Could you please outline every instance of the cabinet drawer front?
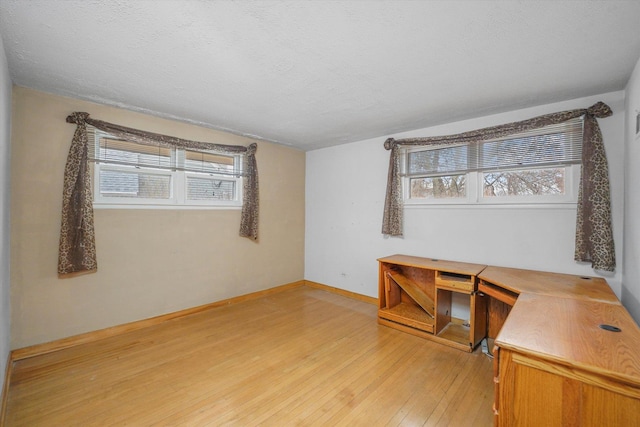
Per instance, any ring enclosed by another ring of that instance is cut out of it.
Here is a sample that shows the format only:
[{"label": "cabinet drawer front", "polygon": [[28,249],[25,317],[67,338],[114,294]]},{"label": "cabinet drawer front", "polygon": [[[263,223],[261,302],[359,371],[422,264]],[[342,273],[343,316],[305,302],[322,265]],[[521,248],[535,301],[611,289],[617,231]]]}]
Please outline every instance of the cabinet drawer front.
[{"label": "cabinet drawer front", "polygon": [[466,292],[470,293],[474,291],[474,287],[472,283],[454,282],[444,281],[440,281],[436,280],[436,286],[439,288],[447,288],[453,290]]},{"label": "cabinet drawer front", "polygon": [[437,271],[435,278],[435,284],[437,287],[446,288],[468,292],[473,292],[475,289],[475,276],[460,274]]}]

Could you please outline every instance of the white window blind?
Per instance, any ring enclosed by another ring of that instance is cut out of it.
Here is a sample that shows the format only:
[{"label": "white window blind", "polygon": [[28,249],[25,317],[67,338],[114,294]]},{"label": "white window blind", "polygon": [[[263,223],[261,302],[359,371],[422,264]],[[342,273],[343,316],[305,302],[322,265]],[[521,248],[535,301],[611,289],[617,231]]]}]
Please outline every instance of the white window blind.
[{"label": "white window blind", "polygon": [[93,160],[100,163],[125,165],[165,169],[175,169],[177,165],[173,149],[164,147],[144,145],[112,138],[101,136],[99,140]]},{"label": "white window blind", "polygon": [[418,151],[410,151],[408,154],[408,176],[435,176],[461,172],[461,174],[470,170],[469,146],[465,145],[459,145],[457,146],[448,146],[425,149]]},{"label": "white window blind", "polygon": [[131,141],[122,140],[88,126],[87,133],[90,141],[94,141],[93,148],[90,152],[90,159],[96,163],[94,170],[95,188],[95,201],[98,205],[105,204],[139,204],[201,206],[240,206],[242,182],[242,155],[226,155],[209,151],[202,151],[136,143]]},{"label": "white window blind", "polygon": [[226,156],[209,152],[202,152],[187,150],[181,150],[178,152],[179,156],[179,164],[184,165],[183,169],[187,171],[226,175],[236,175],[240,173],[235,166],[234,161],[234,157],[230,156]]},{"label": "white window blind", "polygon": [[583,124],[582,117],[572,120],[523,133],[499,140],[489,141],[479,144],[478,163],[476,170],[494,170],[512,168],[521,168],[566,165],[581,163]]},{"label": "white window blind", "polygon": [[184,150],[155,145],[140,144],[115,138],[109,135],[95,130],[92,126],[88,126],[88,138],[96,140],[95,149],[90,154],[90,159],[98,163],[106,164],[132,166],[142,168],[165,169],[221,175],[242,176],[241,163],[236,156],[224,155],[208,151]]},{"label": "white window blind", "polygon": [[408,149],[407,162],[404,175],[410,177],[447,175],[478,171],[540,167],[577,164],[581,161],[583,122],[582,117],[572,120],[500,139],[492,140],[476,144],[466,144],[430,147],[417,150]]}]

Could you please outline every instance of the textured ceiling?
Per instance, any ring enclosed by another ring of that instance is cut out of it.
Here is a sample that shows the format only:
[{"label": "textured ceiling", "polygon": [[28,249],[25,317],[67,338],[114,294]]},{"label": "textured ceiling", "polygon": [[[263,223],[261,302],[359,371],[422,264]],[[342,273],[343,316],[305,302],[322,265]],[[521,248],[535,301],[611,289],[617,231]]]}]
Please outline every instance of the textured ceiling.
[{"label": "textured ceiling", "polygon": [[640,1],[343,1],[45,0],[0,0],[0,28],[14,84],[204,125],[309,150],[509,110],[623,89],[640,54]]}]

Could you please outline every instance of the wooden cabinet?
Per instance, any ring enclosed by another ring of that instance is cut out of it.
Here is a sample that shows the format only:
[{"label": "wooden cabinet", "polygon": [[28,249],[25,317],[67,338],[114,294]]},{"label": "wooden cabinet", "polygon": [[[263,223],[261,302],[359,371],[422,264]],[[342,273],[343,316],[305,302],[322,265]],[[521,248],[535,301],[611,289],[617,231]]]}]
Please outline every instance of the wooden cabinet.
[{"label": "wooden cabinet", "polygon": [[[456,343],[465,346],[465,350],[472,351],[486,334],[487,317],[486,298],[476,292],[476,276],[465,274],[444,272],[437,270],[435,282],[436,294],[436,323],[435,334],[439,337]],[[454,293],[469,295],[469,323],[466,327],[460,320],[452,317],[452,302]]]},{"label": "wooden cabinet", "polygon": [[[473,350],[486,334],[486,299],[477,293],[477,276],[486,267],[482,265],[400,255],[379,259],[379,302],[378,319],[379,323],[400,330],[437,341],[469,352]],[[469,314],[467,319],[456,319],[452,314],[454,294],[465,295],[469,302]]]},{"label": "wooden cabinet", "polygon": [[494,410],[496,426],[640,426],[640,330],[604,279],[556,273],[488,266],[479,276],[479,291],[489,297],[488,337],[496,337],[494,351]]},{"label": "wooden cabinet", "polygon": [[[550,426],[640,426],[640,330],[621,304],[584,299],[553,297],[544,295],[522,294],[518,299],[496,340],[497,356],[494,360],[494,379],[496,386],[494,411],[496,426],[542,425]],[[601,325],[613,326],[613,332]]]}]

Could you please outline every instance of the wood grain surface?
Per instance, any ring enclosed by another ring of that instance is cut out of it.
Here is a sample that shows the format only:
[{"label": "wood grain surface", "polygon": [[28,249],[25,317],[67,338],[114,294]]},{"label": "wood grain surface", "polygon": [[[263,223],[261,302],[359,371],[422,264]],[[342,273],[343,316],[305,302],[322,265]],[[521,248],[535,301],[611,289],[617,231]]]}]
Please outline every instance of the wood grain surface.
[{"label": "wood grain surface", "polygon": [[6,420],[6,426],[22,426],[189,425],[283,426],[287,425],[330,426],[417,425],[490,426],[493,387],[491,361],[480,352],[466,353],[377,324],[377,306],[318,289],[302,286],[228,306],[214,308],[160,324],[15,362],[10,380]]}]

